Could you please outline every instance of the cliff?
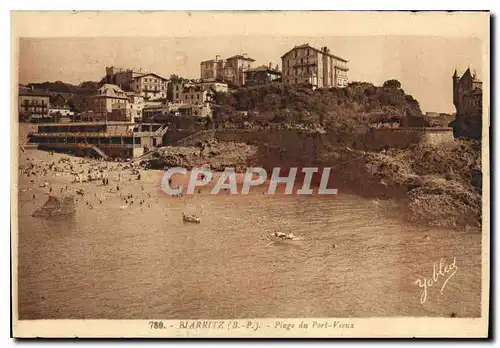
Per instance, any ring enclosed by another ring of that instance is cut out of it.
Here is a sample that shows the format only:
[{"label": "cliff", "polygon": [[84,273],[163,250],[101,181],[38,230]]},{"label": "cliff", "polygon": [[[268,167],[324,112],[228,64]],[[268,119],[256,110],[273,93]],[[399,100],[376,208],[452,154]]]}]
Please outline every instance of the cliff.
[{"label": "cliff", "polygon": [[[361,195],[376,197],[401,199],[408,220],[433,226],[454,227],[481,227],[482,197],[481,193],[482,183],[480,143],[473,141],[458,140],[453,143],[438,147],[421,144],[402,149],[392,149],[376,152],[332,150],[324,154],[323,164],[330,163],[340,184]],[[333,152],[335,160],[331,160]]]}]

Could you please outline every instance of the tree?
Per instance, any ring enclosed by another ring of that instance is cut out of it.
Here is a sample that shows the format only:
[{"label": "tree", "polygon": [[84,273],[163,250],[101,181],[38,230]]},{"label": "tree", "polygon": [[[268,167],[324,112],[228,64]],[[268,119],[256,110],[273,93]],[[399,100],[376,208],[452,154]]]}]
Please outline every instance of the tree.
[{"label": "tree", "polygon": [[383,83],[383,87],[392,88],[398,89],[401,88],[401,84],[398,80],[394,79],[389,79],[391,80],[388,80]]},{"label": "tree", "polygon": [[49,101],[50,99],[50,104],[53,105],[59,106],[63,106],[67,103],[66,102],[65,98],[60,95],[56,95],[54,96],[50,96]]},{"label": "tree", "polygon": [[68,100],[67,104],[73,112],[79,113],[84,111],[89,110],[92,108],[92,100],[90,96],[75,95],[69,100]]},{"label": "tree", "polygon": [[80,82],[79,86],[82,94],[91,94],[101,86],[101,84],[100,82],[92,81],[85,81],[81,83]]}]

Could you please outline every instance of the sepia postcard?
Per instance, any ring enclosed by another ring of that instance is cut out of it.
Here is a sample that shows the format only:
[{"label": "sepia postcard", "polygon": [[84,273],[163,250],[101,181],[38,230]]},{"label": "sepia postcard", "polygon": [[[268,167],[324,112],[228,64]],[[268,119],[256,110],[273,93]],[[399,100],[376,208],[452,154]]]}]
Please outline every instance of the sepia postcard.
[{"label": "sepia postcard", "polygon": [[216,337],[399,338],[403,337],[484,338],[488,336],[490,273],[490,98],[490,12],[486,12],[170,11],[15,11],[11,13],[11,146],[12,336],[17,337]]}]

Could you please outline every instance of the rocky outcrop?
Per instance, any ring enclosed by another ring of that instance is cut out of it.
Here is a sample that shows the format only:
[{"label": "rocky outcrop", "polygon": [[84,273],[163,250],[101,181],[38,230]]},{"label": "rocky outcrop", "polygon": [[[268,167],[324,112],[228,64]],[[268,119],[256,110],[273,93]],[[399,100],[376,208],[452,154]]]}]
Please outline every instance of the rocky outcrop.
[{"label": "rocky outcrop", "polygon": [[166,167],[182,167],[188,169],[201,166],[207,167],[208,166],[214,170],[223,170],[227,167],[230,167],[242,170],[253,163],[252,159],[256,156],[258,147],[241,143],[225,142],[221,142],[211,139],[207,141],[198,141],[195,146],[170,146],[160,148],[141,159],[141,165],[147,168],[158,169],[162,169]]},{"label": "rocky outcrop", "polygon": [[52,217],[57,216],[70,215],[75,212],[75,205],[74,196],[70,195],[59,197],[53,196],[49,196],[48,199],[44,205],[36,210],[33,214],[34,217]]}]

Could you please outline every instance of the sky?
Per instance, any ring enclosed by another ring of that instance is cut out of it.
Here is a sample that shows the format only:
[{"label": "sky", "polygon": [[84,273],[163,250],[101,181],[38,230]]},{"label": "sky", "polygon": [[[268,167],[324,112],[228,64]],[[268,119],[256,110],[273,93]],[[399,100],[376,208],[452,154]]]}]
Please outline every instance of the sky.
[{"label": "sky", "polygon": [[387,79],[396,79],[400,81],[404,90],[419,101],[422,111],[455,112],[452,100],[452,77],[455,67],[461,75],[469,66],[481,79],[481,40],[473,38],[449,38],[429,36],[365,36],[293,37],[270,35],[266,36],[235,36],[164,38],[134,37],[64,38],[22,38],[19,42],[19,83],[59,81],[75,84],[90,80],[99,81],[105,74],[105,66],[112,66],[142,68],[167,77],[174,74],[189,78],[200,78],[200,61],[212,59],[217,55],[224,57],[245,53],[255,60],[255,66],[271,63],[281,67],[281,56],[296,45],[307,43],[317,48],[327,46],[332,54],[348,59],[348,81],[365,81],[380,85]]}]

